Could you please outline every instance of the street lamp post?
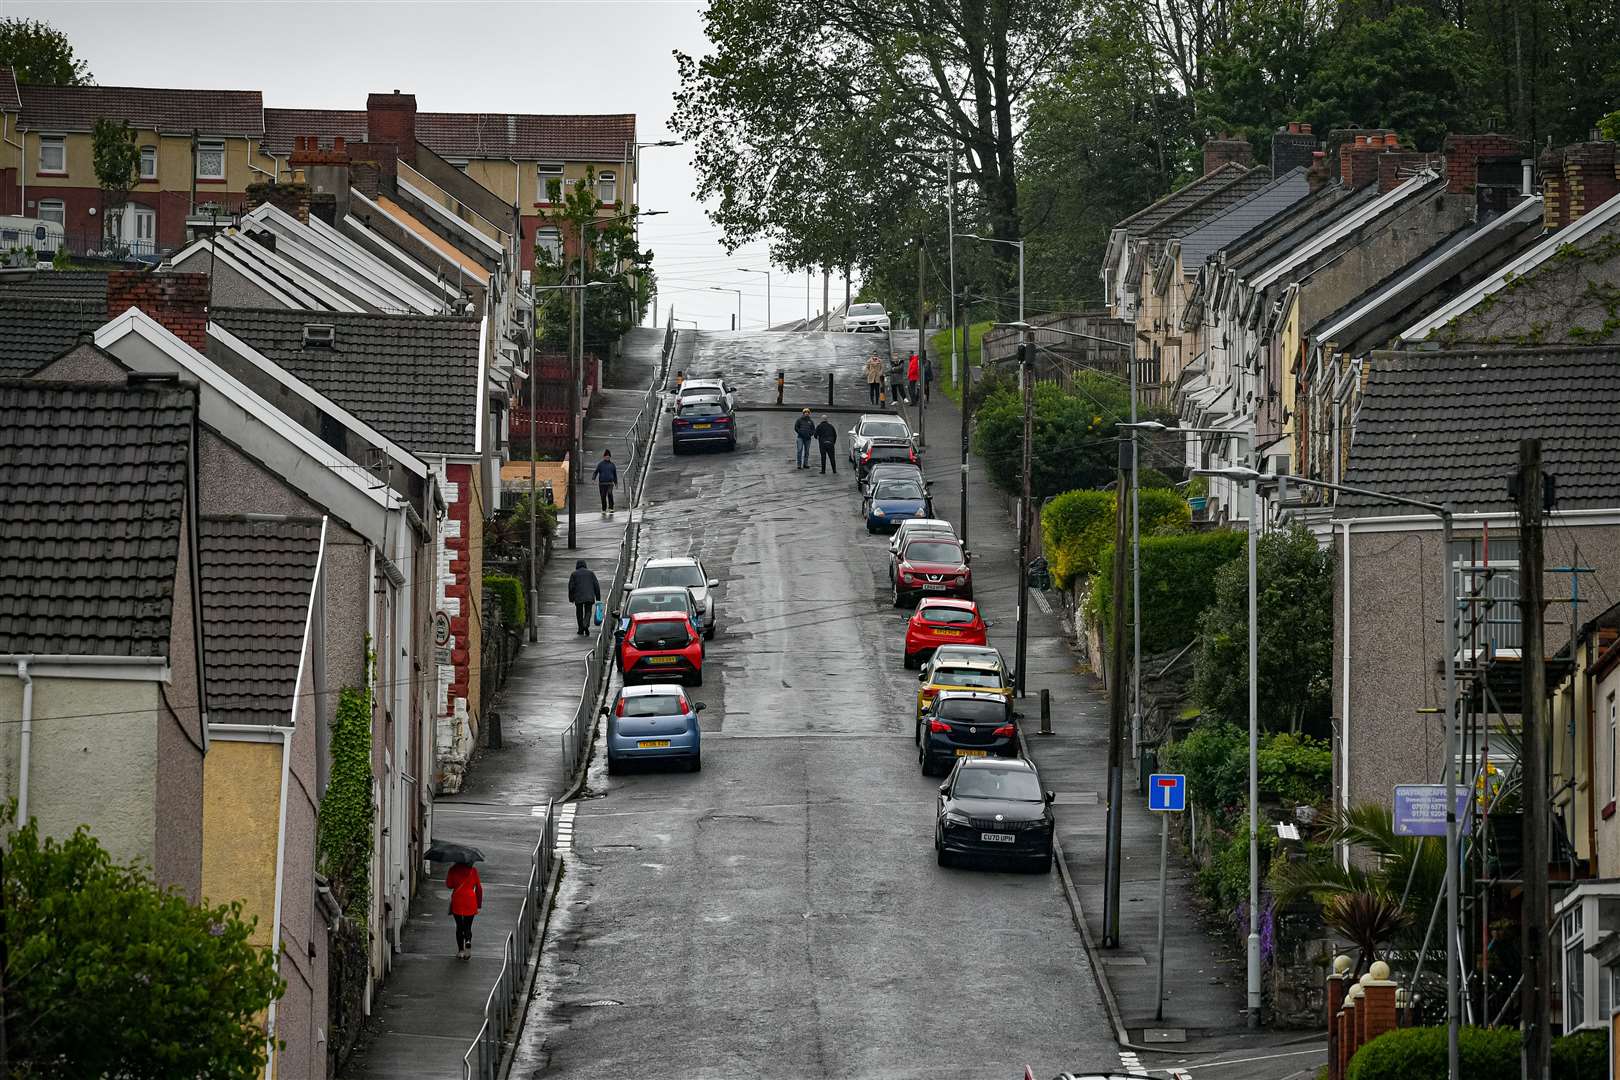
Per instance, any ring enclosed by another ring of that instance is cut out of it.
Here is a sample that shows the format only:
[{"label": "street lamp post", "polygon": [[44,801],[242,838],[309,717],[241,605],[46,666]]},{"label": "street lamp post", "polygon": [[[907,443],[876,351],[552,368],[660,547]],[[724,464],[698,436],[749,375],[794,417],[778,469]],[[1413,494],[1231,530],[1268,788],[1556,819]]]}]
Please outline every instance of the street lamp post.
[{"label": "street lamp post", "polygon": [[[639,164],[640,149],[652,147],[673,147],[683,145],[679,140],[667,140],[634,142],[632,157],[633,165],[633,199],[638,208],[640,204],[640,184],[641,174]],[[643,214],[638,213],[634,236],[638,253],[640,252],[639,231],[639,216],[654,216],[659,213],[667,213],[660,211]]]},{"label": "street lamp post", "polygon": [[742,330],[742,291],[738,289],[733,289],[717,286],[710,286],[710,291],[730,292],[735,294],[737,298],[737,312],[735,329]]},{"label": "street lamp post", "polygon": [[[755,269],[741,268],[733,268],[739,272],[744,272],[758,274],[763,274],[767,280],[767,314],[766,327],[768,330],[771,325],[771,273],[767,270],[764,271]],[[739,314],[739,329],[741,329],[740,323],[741,319]]]},{"label": "street lamp post", "polygon": [[1024,258],[1025,240],[1009,240],[985,236],[974,233],[958,233],[954,236],[961,238],[968,238],[993,243],[1003,244],[1016,247],[1018,251],[1019,269],[1019,298],[1018,321],[1022,325],[1025,321],[1024,298]]}]

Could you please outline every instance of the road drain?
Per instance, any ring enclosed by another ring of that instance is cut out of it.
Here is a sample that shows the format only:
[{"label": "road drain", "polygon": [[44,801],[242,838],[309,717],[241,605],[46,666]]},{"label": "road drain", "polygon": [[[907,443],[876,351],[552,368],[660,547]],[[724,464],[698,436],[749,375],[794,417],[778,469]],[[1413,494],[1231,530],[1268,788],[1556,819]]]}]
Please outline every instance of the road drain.
[{"label": "road drain", "polygon": [[614,851],[625,850],[634,851],[639,849],[636,845],[630,844],[605,844],[593,846],[593,850],[598,851]]},{"label": "road drain", "polygon": [[622,1006],[624,1002],[614,999],[599,999],[595,1000],[574,1003],[573,1007],[578,1008],[590,1008]]}]

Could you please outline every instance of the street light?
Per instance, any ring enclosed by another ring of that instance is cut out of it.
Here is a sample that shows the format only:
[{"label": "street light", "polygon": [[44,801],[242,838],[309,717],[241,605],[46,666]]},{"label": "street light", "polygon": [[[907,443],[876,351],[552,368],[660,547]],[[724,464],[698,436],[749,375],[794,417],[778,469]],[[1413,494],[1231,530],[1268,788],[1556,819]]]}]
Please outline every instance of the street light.
[{"label": "street light", "polygon": [[[678,140],[636,141],[632,149],[633,173],[632,181],[633,187],[632,195],[634,203],[639,207],[640,201],[639,195],[641,174],[639,164],[640,149],[648,147],[670,147],[682,145]],[[639,219],[634,233],[637,251],[640,252],[639,231]],[[642,216],[656,216],[667,212],[657,211],[634,215],[638,218]]]},{"label": "street light", "polygon": [[1019,323],[1023,323],[1025,318],[1024,303],[1024,254],[1025,242],[1021,240],[1009,240],[985,236],[974,233],[955,233],[956,238],[966,238],[1014,246],[1018,249],[1019,267],[1019,300],[1018,319]]},{"label": "street light", "polygon": [[737,298],[737,312],[735,329],[742,330],[742,291],[738,289],[733,289],[717,286],[709,286],[710,291],[730,292],[735,294]]},{"label": "street light", "polygon": [[[738,267],[739,268],[732,268],[739,272],[744,272],[758,274],[763,274],[767,279],[767,313],[766,328],[769,329],[771,322],[771,276],[769,270],[765,271]],[[739,314],[739,329],[741,329],[740,323],[741,319]]]}]

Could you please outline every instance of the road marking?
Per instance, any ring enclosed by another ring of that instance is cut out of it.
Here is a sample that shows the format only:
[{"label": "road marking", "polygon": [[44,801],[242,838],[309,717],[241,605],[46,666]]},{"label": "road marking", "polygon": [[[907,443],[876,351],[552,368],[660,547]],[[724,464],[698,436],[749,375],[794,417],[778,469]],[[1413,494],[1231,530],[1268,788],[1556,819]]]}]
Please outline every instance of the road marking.
[{"label": "road marking", "polygon": [[569,803],[561,807],[558,813],[556,837],[554,853],[558,855],[565,855],[572,851],[574,819],[578,808],[578,803]]},{"label": "road marking", "polygon": [[1133,1077],[1149,1077],[1149,1072],[1141,1063],[1135,1052],[1121,1050],[1120,1055],[1122,1065],[1127,1073]]}]

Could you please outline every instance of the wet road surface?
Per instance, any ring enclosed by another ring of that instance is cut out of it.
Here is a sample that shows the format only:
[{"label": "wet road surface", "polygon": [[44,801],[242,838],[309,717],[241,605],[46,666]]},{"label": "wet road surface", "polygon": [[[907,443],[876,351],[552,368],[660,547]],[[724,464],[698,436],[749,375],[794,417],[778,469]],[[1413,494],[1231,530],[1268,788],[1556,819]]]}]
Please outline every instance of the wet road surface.
[{"label": "wet road surface", "polygon": [[[1018,1077],[1027,1061],[1043,1076],[1084,1063],[1120,1060],[1057,875],[937,867],[932,849],[935,786],[918,771],[910,727],[917,678],[900,664],[903,615],[888,603],[886,538],[866,535],[841,433],[838,475],[793,469],[792,412],[744,412],[737,451],[672,456],[664,430],[650,473],[640,558],[693,553],[718,580],[718,633],[708,649],[704,686],[688,693],[706,704],[703,772],[645,771],[608,778],[598,755],[577,813],[569,857],[513,1077],[891,1078]],[[866,396],[860,368],[875,343],[871,336],[698,334],[693,368],[737,372],[741,402],[773,400],[775,369],[789,367],[789,403],[817,388],[825,403],[826,370],[834,370],[838,403],[854,410]],[[831,416],[842,434],[854,423],[853,411]]]}]

